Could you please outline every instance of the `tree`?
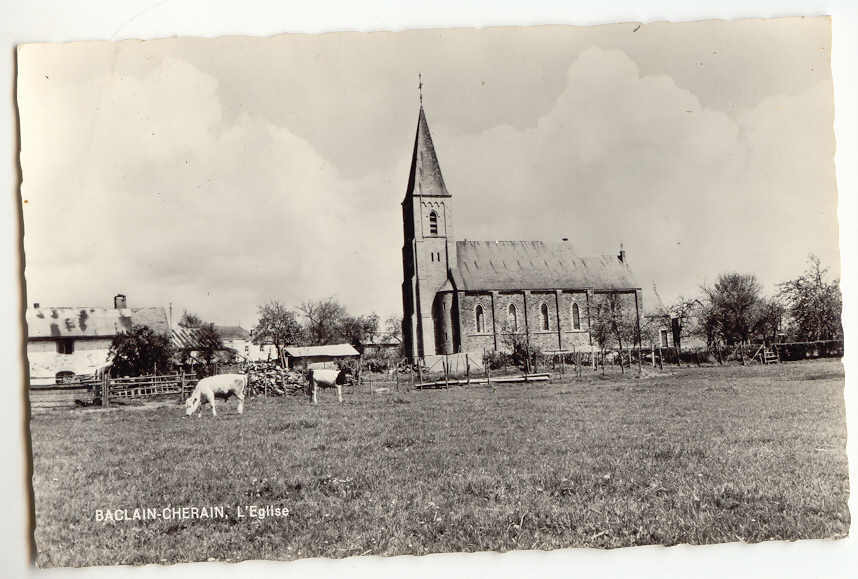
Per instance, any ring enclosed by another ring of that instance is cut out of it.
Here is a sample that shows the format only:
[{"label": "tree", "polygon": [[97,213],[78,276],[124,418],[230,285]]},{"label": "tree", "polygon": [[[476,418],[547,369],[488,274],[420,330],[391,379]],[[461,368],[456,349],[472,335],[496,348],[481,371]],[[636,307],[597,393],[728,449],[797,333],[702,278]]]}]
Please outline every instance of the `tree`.
[{"label": "tree", "polygon": [[165,335],[157,333],[147,326],[143,325],[133,325],[130,331],[121,333],[114,337],[110,347],[108,359],[112,364],[112,372],[118,376],[135,376],[155,373],[156,369],[163,371],[168,370],[173,351],[170,339]]},{"label": "tree", "polygon": [[305,320],[304,329],[307,342],[312,345],[322,345],[340,342],[343,338],[342,334],[343,322],[347,315],[345,307],[330,296],[326,300],[312,301],[306,301],[298,308],[304,316]]},{"label": "tree", "polygon": [[194,313],[191,313],[186,310],[185,309],[178,323],[179,326],[185,328],[195,328],[200,327],[203,323],[202,319]]},{"label": "tree", "polygon": [[273,344],[277,350],[278,358],[282,360],[282,348],[288,345],[301,343],[303,339],[303,332],[295,313],[276,300],[272,300],[268,303],[258,308],[259,319],[252,333],[252,343],[259,345],[269,343]]},{"label": "tree", "polygon": [[221,337],[215,328],[214,323],[202,323],[196,329],[196,333],[197,351],[199,356],[206,365],[210,365],[216,356],[217,352],[224,349],[224,345]]},{"label": "tree", "polygon": [[592,324],[591,331],[594,338],[602,351],[606,350],[609,346],[614,345],[621,349],[634,345],[637,341],[637,321],[635,308],[629,297],[614,293],[608,293],[597,296],[594,300],[592,307]]},{"label": "tree", "polygon": [[707,316],[703,321],[704,330],[727,344],[745,343],[749,341],[755,328],[756,320],[759,313],[758,309],[761,303],[760,284],[753,274],[725,273],[720,275],[714,286],[702,288],[708,303],[703,313]]},{"label": "tree", "polygon": [[384,319],[380,332],[383,332],[383,337],[387,340],[401,341],[402,337],[402,316],[392,315]]},{"label": "tree", "polygon": [[776,342],[782,326],[783,319],[786,309],[779,299],[775,298],[762,298],[758,303],[754,318],[754,326],[753,330],[754,334],[762,339],[765,343]]},{"label": "tree", "polygon": [[378,331],[379,322],[379,318],[377,314],[373,313],[365,316],[353,316],[347,315],[342,318],[339,323],[338,332],[343,341],[347,341],[356,347],[358,347],[372,335]]},{"label": "tree", "polygon": [[840,339],[844,336],[841,320],[842,302],[842,295],[839,288],[839,279],[828,282],[824,279],[829,269],[822,266],[821,260],[812,254],[808,258],[809,264],[803,275],[791,280],[779,284],[779,296],[785,301],[791,320],[791,329],[795,339],[805,341]]}]

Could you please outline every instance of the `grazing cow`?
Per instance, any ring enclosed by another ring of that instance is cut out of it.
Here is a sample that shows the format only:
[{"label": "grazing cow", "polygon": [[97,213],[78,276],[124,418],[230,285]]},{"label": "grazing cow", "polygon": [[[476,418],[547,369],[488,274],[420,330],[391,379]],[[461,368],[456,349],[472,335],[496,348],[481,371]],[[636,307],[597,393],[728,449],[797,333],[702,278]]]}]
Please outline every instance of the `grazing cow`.
[{"label": "grazing cow", "polygon": [[[199,381],[190,396],[186,401],[186,416],[190,416],[200,408],[203,396],[207,399],[211,407],[213,416],[217,416],[215,401],[216,397],[227,399],[231,396],[235,396],[238,400],[238,414],[243,413],[245,390],[247,386],[247,376],[243,374],[222,374],[204,378]],[[200,409],[200,417],[202,412]]]},{"label": "grazing cow", "polygon": [[341,370],[331,369],[320,369],[314,368],[307,371],[307,393],[312,396],[313,404],[317,404],[317,391],[318,387],[325,388],[337,387],[338,401],[343,403],[342,394],[342,385],[346,383],[351,373],[350,368],[345,368]]}]

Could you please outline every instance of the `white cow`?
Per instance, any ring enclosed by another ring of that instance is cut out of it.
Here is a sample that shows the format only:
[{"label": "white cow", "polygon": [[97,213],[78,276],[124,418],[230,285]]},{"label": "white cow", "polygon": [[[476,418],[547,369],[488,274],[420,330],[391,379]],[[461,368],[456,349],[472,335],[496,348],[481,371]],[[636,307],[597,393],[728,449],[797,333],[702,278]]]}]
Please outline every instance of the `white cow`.
[{"label": "white cow", "polygon": [[317,404],[317,391],[319,387],[325,388],[336,387],[339,402],[343,403],[342,394],[342,386],[350,375],[352,370],[346,368],[341,370],[331,369],[318,369],[314,368],[307,371],[308,391],[308,395],[312,395],[313,404]]},{"label": "white cow", "polygon": [[[243,374],[222,374],[204,378],[199,381],[190,396],[186,401],[186,416],[191,416],[200,408],[203,396],[207,399],[211,407],[213,416],[217,416],[215,404],[215,397],[221,397],[226,399],[234,395],[238,400],[238,414],[243,413],[245,390],[247,386],[247,376]],[[200,409],[200,417],[202,412]]]}]

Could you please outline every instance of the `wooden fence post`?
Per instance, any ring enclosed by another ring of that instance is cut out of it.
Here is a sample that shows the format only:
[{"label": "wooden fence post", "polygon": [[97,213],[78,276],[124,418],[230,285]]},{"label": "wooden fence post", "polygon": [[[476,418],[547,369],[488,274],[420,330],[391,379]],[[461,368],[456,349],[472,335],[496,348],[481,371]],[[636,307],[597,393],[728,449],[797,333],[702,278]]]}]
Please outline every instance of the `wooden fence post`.
[{"label": "wooden fence post", "polygon": [[102,407],[106,408],[109,407],[109,398],[110,382],[109,371],[106,370],[103,374],[102,381],[101,395],[102,399]]},{"label": "wooden fence post", "polygon": [[663,351],[661,346],[659,346],[658,351],[659,369],[663,371]]},{"label": "wooden fence post", "polygon": [[445,389],[449,389],[449,358],[447,354],[445,353],[444,367],[445,373]]},{"label": "wooden fence post", "polygon": [[423,381],[422,370],[422,363],[419,357],[417,357],[418,376],[419,386],[422,390]]},{"label": "wooden fence post", "polygon": [[469,357],[469,353],[466,352],[466,385],[470,385],[470,370]]},{"label": "wooden fence post", "polygon": [[490,364],[486,359],[485,350],[484,351],[484,355],[483,359],[484,367],[486,373],[487,383],[493,393],[496,391],[491,381]]}]

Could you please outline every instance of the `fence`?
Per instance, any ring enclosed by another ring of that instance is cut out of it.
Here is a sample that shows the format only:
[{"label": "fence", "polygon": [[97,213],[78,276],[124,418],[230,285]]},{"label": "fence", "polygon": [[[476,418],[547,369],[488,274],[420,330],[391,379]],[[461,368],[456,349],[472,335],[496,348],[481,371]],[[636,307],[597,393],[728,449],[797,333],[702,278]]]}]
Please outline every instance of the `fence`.
[{"label": "fence", "polygon": [[99,403],[104,407],[108,407],[112,400],[144,398],[155,396],[177,395],[181,402],[190,391],[198,380],[194,374],[177,373],[173,374],[146,376],[127,378],[110,378],[107,374],[101,380],[90,380],[74,383],[50,385],[30,385],[29,396],[31,409],[65,408],[79,406],[87,406]]}]

